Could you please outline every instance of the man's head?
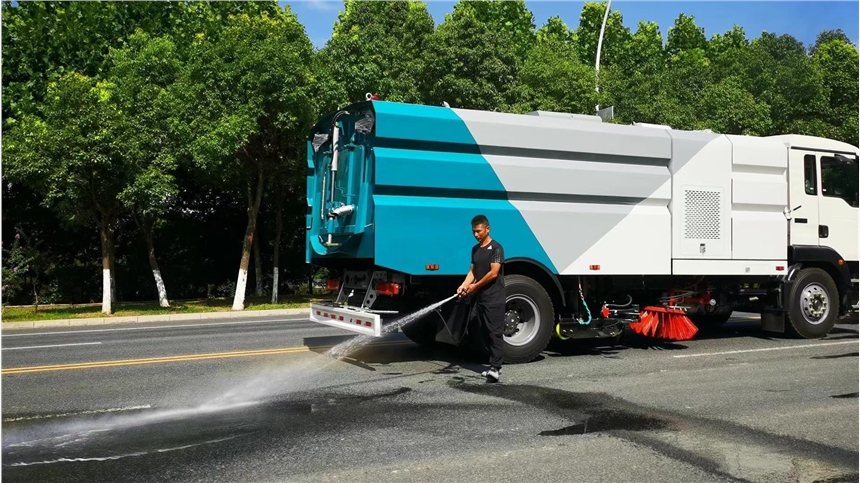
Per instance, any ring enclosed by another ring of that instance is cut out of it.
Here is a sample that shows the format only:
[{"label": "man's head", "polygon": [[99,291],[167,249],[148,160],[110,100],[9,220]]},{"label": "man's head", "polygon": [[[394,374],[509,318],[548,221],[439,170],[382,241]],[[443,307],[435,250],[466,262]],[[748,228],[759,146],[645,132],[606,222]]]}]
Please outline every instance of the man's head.
[{"label": "man's head", "polygon": [[482,215],[478,215],[473,218],[471,223],[472,227],[473,235],[479,243],[483,243],[484,240],[489,236],[490,228],[489,222],[486,216]]}]

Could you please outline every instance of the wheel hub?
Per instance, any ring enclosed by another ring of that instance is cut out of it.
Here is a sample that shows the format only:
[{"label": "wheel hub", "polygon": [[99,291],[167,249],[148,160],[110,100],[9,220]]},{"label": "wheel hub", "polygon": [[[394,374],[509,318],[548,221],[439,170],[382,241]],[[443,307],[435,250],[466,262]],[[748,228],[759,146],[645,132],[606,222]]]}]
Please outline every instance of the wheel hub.
[{"label": "wheel hub", "polygon": [[514,310],[507,310],[505,320],[504,335],[509,337],[515,335],[519,330],[519,326],[522,322],[522,318],[518,312]]},{"label": "wheel hub", "polygon": [[822,287],[817,284],[811,284],[804,289],[802,296],[801,305],[804,316],[810,323],[819,323],[825,318],[829,311],[829,301],[827,293]]},{"label": "wheel hub", "polygon": [[513,294],[507,296],[505,308],[505,320],[504,335],[505,343],[514,346],[522,346],[531,342],[539,331],[541,321],[537,305],[530,297],[524,294]]}]

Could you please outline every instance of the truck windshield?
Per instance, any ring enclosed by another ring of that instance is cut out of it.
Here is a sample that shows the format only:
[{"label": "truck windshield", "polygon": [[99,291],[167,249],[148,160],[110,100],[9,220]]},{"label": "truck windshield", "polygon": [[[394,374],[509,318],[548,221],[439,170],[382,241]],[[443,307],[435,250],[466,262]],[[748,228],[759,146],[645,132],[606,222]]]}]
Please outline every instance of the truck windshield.
[{"label": "truck windshield", "polygon": [[828,156],[821,156],[821,171],[822,175],[821,186],[823,196],[828,197],[840,198],[853,207],[858,207],[858,170],[857,157],[850,158],[839,155],[834,157]]}]

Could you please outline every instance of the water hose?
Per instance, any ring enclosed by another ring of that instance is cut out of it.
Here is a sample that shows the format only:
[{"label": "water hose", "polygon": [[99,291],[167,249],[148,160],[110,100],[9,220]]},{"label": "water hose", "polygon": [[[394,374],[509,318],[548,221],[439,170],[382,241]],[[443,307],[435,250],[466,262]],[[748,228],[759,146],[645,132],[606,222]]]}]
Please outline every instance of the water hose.
[{"label": "water hose", "polygon": [[[579,319],[577,320],[580,325],[589,325],[593,319],[587,304],[585,300],[580,280],[578,283],[579,293],[581,299],[586,311],[588,318],[586,321]],[[561,332],[561,324],[557,322],[555,330],[557,336],[562,340],[568,340],[569,338],[562,335]]]}]

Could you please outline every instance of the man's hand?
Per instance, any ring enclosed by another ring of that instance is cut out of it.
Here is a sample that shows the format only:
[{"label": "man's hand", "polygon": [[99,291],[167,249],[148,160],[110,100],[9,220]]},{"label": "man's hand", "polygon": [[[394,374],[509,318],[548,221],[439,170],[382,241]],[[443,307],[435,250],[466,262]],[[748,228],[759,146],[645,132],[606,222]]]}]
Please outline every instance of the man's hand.
[{"label": "man's hand", "polygon": [[457,293],[460,297],[464,297],[468,295],[469,294],[470,286],[469,284],[463,284],[458,288]]}]

